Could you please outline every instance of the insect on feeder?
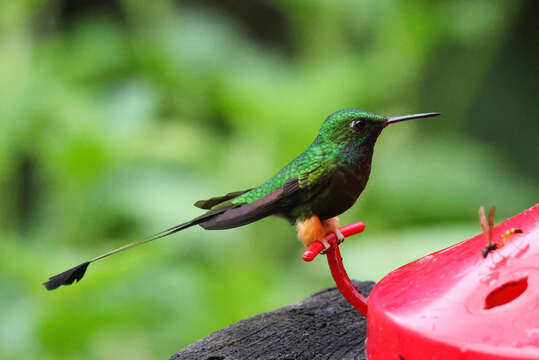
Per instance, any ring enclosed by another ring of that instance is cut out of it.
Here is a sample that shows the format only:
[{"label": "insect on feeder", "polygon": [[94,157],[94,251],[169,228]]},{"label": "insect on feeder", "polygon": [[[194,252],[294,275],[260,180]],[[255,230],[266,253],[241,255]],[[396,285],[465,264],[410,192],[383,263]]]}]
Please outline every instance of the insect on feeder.
[{"label": "insect on feeder", "polygon": [[[484,227],[485,233],[426,256],[401,267],[384,277],[366,298],[357,291],[346,274],[335,235],[331,234],[326,239],[331,246],[326,253],[330,270],[339,289],[348,302],[368,319],[366,349],[368,360],[388,360],[477,359],[494,360],[539,359],[539,204],[503,222],[495,227]],[[313,243],[303,254],[304,261],[312,261],[324,247],[321,243]],[[341,232],[346,237],[362,232],[366,226],[359,222],[342,227]],[[504,246],[493,246],[491,239],[500,239]],[[493,213],[489,221],[493,223]]]}]

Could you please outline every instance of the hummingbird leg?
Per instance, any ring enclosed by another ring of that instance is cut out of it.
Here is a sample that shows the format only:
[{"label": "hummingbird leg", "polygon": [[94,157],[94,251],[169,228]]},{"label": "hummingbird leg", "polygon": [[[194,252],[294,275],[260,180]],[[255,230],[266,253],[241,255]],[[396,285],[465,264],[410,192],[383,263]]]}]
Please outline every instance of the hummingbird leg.
[{"label": "hummingbird leg", "polygon": [[344,236],[339,229],[340,229],[340,222],[338,217],[334,217],[323,221],[322,222],[326,232],[326,235],[334,232],[337,238],[337,243],[339,244],[343,242],[345,237]]},{"label": "hummingbird leg", "polygon": [[336,233],[337,239],[337,244],[342,244],[340,243],[344,242],[345,237],[344,236],[340,230],[341,229],[337,229],[335,230],[334,231],[335,235]]},{"label": "hummingbird leg", "polygon": [[343,242],[344,238],[344,236],[339,229],[340,227],[340,222],[337,216],[332,218],[328,219],[322,221],[322,225],[324,226],[325,234],[324,238],[322,242],[324,244],[325,248],[321,253],[321,254],[325,254],[329,248],[331,246],[330,245],[325,239],[327,235],[333,233],[336,235],[337,239],[337,244],[339,244]]},{"label": "hummingbird leg", "polygon": [[295,223],[298,231],[298,236],[302,243],[307,247],[316,241],[320,241],[325,247],[325,251],[331,246],[325,239],[326,236],[331,233],[336,233],[339,245],[344,239],[343,234],[339,231],[340,225],[338,217],[335,217],[321,221],[315,214],[309,218]]},{"label": "hummingbird leg", "polygon": [[[300,241],[307,247],[317,240],[324,243],[324,239],[326,234],[326,230],[318,216],[314,215],[309,218],[297,222],[296,225]],[[323,244],[328,247],[329,247],[329,244]]]}]

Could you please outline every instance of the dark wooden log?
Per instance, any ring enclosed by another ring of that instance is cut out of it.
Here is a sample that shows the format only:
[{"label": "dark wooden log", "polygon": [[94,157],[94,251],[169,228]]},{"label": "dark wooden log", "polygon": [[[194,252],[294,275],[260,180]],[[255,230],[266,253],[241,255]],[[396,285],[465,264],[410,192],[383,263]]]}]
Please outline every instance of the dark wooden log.
[{"label": "dark wooden log", "polygon": [[[350,306],[334,286],[317,293],[298,303],[240,321],[214,333],[190,345],[172,356],[170,360],[232,360],[255,359],[310,359],[332,359],[336,360],[351,359],[365,359],[366,319]],[[374,286],[373,282],[354,282],[355,287],[367,296]]]}]

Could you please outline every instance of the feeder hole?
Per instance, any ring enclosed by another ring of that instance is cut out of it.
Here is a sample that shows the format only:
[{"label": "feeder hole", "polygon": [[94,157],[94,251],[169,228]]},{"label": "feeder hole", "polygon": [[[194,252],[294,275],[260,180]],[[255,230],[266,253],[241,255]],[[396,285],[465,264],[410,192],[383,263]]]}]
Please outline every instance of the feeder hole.
[{"label": "feeder hole", "polygon": [[503,305],[512,301],[519,297],[528,287],[528,281],[527,276],[518,280],[508,282],[500,286],[489,293],[485,300],[485,309],[490,309],[499,306]]}]

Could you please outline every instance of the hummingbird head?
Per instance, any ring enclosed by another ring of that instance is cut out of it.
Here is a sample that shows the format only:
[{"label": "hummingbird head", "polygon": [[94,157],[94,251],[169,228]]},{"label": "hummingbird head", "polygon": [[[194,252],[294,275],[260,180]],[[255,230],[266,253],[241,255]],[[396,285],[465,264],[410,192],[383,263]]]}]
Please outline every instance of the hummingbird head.
[{"label": "hummingbird head", "polygon": [[412,119],[436,116],[440,113],[426,113],[393,117],[389,118],[362,110],[353,108],[338,111],[328,116],[321,127],[317,140],[318,142],[331,143],[338,145],[352,146],[369,145],[373,146],[376,140],[384,128],[389,125],[398,122]]}]

